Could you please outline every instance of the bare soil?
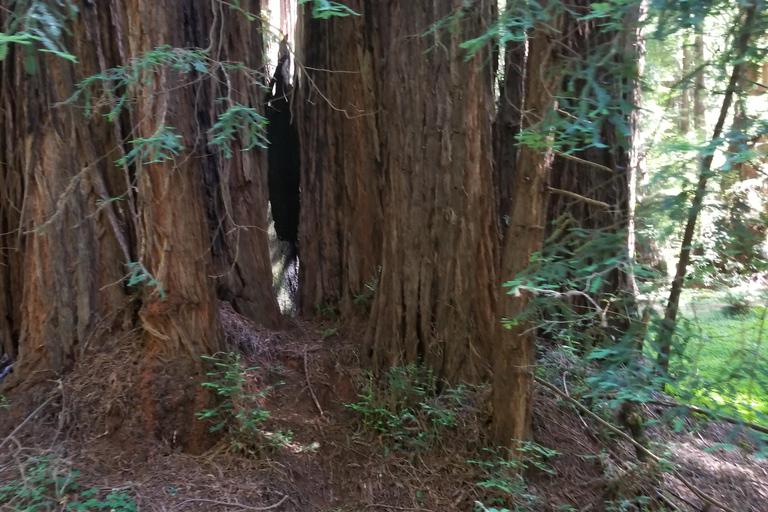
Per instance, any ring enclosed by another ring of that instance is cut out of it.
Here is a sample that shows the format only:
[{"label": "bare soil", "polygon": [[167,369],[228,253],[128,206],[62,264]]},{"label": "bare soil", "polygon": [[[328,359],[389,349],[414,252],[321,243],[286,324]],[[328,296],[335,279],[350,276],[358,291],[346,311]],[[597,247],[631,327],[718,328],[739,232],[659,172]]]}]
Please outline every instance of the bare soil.
[{"label": "bare soil", "polygon": [[[409,453],[388,449],[385,441],[362,428],[360,415],[345,405],[355,402],[367,378],[356,353],[365,330],[358,324],[316,324],[293,320],[285,330],[271,331],[256,326],[223,304],[221,314],[228,345],[260,369],[249,373],[252,391],[272,387],[262,405],[272,413],[265,423],[265,432],[292,432],[290,442],[279,447],[238,452],[225,437],[213,437],[201,455],[182,454],[171,439],[149,439],[134,411],[141,410],[132,400],[142,342],[135,331],[115,336],[105,349],[86,355],[72,373],[45,390],[37,389],[7,396],[12,407],[0,409],[0,440],[7,440],[0,453],[0,486],[21,479],[29,457],[47,455],[60,473],[78,470],[77,483],[83,488],[98,488],[103,495],[116,489],[133,497],[139,510],[162,511],[274,510],[279,511],[473,511],[477,500],[488,504],[494,493],[476,484],[483,479],[482,469],[466,461],[479,458],[488,445],[489,396],[480,391],[460,415],[457,428],[445,431],[438,445],[426,451]],[[637,463],[633,447],[608,438],[598,427],[543,391],[537,389],[534,424],[535,442],[561,453],[546,460],[553,473],[533,468],[526,476],[527,493],[536,499],[532,510],[603,511],[612,500],[619,510],[641,510],[625,504],[634,497],[646,495],[654,509],[707,510],[700,500],[672,476],[649,464]],[[712,425],[700,431],[671,435],[660,430],[652,432],[653,442],[666,442],[681,474],[701,489],[736,511],[768,511],[768,464],[744,451],[706,450],[728,440],[729,427]],[[39,510],[64,510],[68,500],[64,497]],[[7,436],[35,410],[35,416],[21,429]],[[0,510],[19,510],[11,504],[0,503]],[[39,410],[51,392],[57,397]]]}]

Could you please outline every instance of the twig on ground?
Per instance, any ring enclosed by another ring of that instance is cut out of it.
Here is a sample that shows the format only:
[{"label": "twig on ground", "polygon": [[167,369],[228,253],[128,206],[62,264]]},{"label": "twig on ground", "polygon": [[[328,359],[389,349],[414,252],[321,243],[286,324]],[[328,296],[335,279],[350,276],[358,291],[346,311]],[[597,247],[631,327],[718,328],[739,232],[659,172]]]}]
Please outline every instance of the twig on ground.
[{"label": "twig on ground", "polygon": [[552,384],[538,377],[534,377],[535,381],[547,389],[555,393],[573,405],[603,426],[645,453],[651,457],[656,463],[665,464],[670,467],[671,473],[676,478],[700,499],[727,512],[735,512],[734,510],[719,502],[714,498],[705,493],[682,476],[675,468],[671,467],[671,462],[658,456],[618,428],[599,417],[577,401],[569,396]]},{"label": "twig on ground", "polygon": [[305,348],[304,353],[304,366],[305,374],[307,385],[312,397],[315,404],[319,412],[321,417],[324,418],[324,412],[317,398],[312,386],[309,375],[307,359],[307,351]]},{"label": "twig on ground", "polygon": [[282,499],[275,504],[265,507],[255,507],[234,502],[230,502],[199,498],[194,498],[188,499],[180,503],[172,509],[175,510],[186,504],[196,502],[213,504],[239,508],[247,510],[258,511],[262,511],[274,509],[284,503],[289,497],[288,495],[284,495]]},{"label": "twig on ground", "polygon": [[38,414],[54,400],[58,396],[61,391],[61,384],[60,382],[56,392],[51,395],[48,399],[30,414],[28,415],[26,419],[9,434],[0,444],[0,449],[6,445],[8,441],[12,439],[28,422]]}]

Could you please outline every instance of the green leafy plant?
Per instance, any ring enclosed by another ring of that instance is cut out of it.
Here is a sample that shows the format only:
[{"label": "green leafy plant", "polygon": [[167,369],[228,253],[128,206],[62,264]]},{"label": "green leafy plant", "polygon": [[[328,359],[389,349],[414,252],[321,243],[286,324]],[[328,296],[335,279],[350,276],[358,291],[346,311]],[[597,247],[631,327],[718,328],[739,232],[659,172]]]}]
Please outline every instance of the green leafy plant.
[{"label": "green leafy plant", "polygon": [[28,73],[34,74],[37,68],[35,55],[28,49],[35,43],[39,44],[38,51],[50,53],[73,62],[77,62],[76,57],[69,52],[62,44],[63,35],[69,33],[66,23],[75,19],[79,12],[79,8],[72,2],[68,0],[58,0],[54,3],[36,0],[29,2],[18,2],[10,5],[10,9],[6,9],[5,33],[0,32],[0,61],[4,60],[8,53],[10,44],[17,44],[25,46],[25,55],[24,64]]},{"label": "green leafy plant", "polygon": [[[527,492],[527,485],[522,473],[532,466],[551,475],[555,472],[546,465],[546,460],[561,454],[556,451],[531,442],[523,442],[517,441],[516,455],[511,453],[506,449],[485,449],[486,458],[476,460],[467,460],[468,463],[479,467],[484,472],[484,478],[475,484],[489,492],[487,500],[492,506],[511,506],[513,509],[501,509],[509,511],[525,511],[534,510],[537,501],[537,497]],[[481,512],[499,509],[486,508],[484,503],[476,502],[476,511]]]},{"label": "green leafy plant", "polygon": [[243,368],[240,354],[230,352],[203,357],[213,365],[213,370],[205,374],[212,379],[201,384],[213,391],[221,402],[217,406],[198,413],[198,419],[212,421],[211,432],[223,431],[229,436],[231,448],[245,452],[261,450],[265,444],[275,447],[290,443],[291,432],[266,433],[262,427],[271,414],[262,408],[259,403],[274,387],[269,386],[256,393],[246,393],[249,372],[256,371],[258,367]]},{"label": "green leafy plant", "polygon": [[363,305],[367,311],[370,311],[378,284],[381,273],[381,266],[379,266],[376,274],[372,276],[370,280],[365,285],[366,291],[354,297],[352,302],[356,305]]},{"label": "green leafy plant", "polygon": [[141,284],[145,286],[156,287],[162,301],[165,301],[165,293],[163,287],[147,269],[139,262],[131,262],[126,264],[126,266],[129,272],[127,286],[133,287]]},{"label": "green leafy plant", "polygon": [[18,478],[8,481],[0,487],[0,501],[4,506],[4,510],[33,512],[49,510],[57,504],[64,507],[56,510],[84,512],[98,510],[106,510],[114,512],[136,512],[137,506],[129,494],[113,491],[101,497],[99,489],[93,488],[83,490],[77,482],[79,471],[72,471],[49,456],[30,457],[22,463],[24,469]]},{"label": "green leafy plant", "polygon": [[266,132],[267,119],[258,113],[256,109],[233,103],[229,108],[219,115],[217,121],[209,131],[213,138],[209,143],[210,146],[217,147],[221,149],[225,157],[230,159],[233,154],[232,146],[237,134],[240,133],[243,143],[242,151],[248,151],[256,147],[266,148],[269,144],[265,134]]},{"label": "green leafy plant", "polygon": [[752,308],[752,304],[747,295],[742,292],[728,290],[723,299],[727,306],[727,311],[734,315],[744,315],[750,312]]},{"label": "green leafy plant", "polygon": [[156,163],[161,163],[173,159],[174,156],[178,156],[184,147],[181,143],[181,137],[174,132],[175,128],[162,125],[160,125],[153,136],[149,138],[139,138],[129,141],[133,148],[124,156],[116,161],[119,166],[136,164],[145,165]]},{"label": "green leafy plant", "polygon": [[299,0],[299,5],[310,3],[312,3],[312,16],[316,18],[325,19],[333,17],[345,17],[350,15],[359,16],[359,14],[347,6],[335,1],[325,0]]},{"label": "green leafy plant", "polygon": [[205,74],[211,73],[216,63],[211,61],[207,52],[199,48],[177,48],[165,45],[151,50],[131,59],[127,65],[115,67],[88,77],[78,84],[76,92],[65,103],[71,103],[82,97],[85,102],[84,116],[89,117],[93,111],[93,98],[100,98],[97,106],[106,106],[109,110],[105,115],[109,121],[115,121],[122,111],[127,106],[133,90],[147,86],[153,83],[156,74],[164,68],[184,75],[194,72]]},{"label": "green leafy plant", "polygon": [[359,396],[360,401],[346,406],[362,414],[362,429],[381,435],[393,449],[407,451],[417,450],[424,451],[438,443],[442,433],[457,426],[458,412],[466,395],[470,392],[469,388],[462,386],[435,394],[436,382],[431,371],[415,364],[404,367],[394,367],[387,372],[385,385],[377,389],[373,375],[369,373],[364,390]]}]

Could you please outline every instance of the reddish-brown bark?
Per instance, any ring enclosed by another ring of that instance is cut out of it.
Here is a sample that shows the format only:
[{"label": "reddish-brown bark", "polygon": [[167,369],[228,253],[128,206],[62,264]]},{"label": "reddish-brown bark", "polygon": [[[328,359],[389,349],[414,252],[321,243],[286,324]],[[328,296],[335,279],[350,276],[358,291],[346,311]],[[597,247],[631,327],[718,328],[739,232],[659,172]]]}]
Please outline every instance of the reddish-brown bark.
[{"label": "reddish-brown bark", "polygon": [[[78,59],[77,65],[47,53],[34,52],[34,72],[25,71],[22,50],[15,46],[0,67],[0,125],[3,129],[0,210],[5,248],[0,275],[0,305],[9,306],[0,322],[4,346],[14,354],[18,331],[18,356],[10,386],[29,386],[73,367],[84,351],[98,348],[107,330],[139,328],[145,336],[135,400],[148,435],[196,450],[205,446],[205,426],[193,416],[209,400],[199,384],[205,377],[202,356],[221,350],[216,289],[240,311],[263,323],[276,323],[280,317],[272,290],[266,231],[266,160],[263,152],[242,153],[236,142],[231,160],[209,147],[209,130],[224,107],[214,106],[215,99],[229,95],[238,103],[262,110],[262,91],[242,73],[215,68],[212,76],[195,72],[182,76],[169,67],[147,66],[141,73],[153,80],[128,88],[131,108],[113,123],[107,121],[102,107],[86,118],[80,104],[64,104],[84,78],[124,64],[158,47],[209,48],[212,61],[242,61],[248,66],[261,68],[262,42],[257,27],[238,13],[204,0],[166,1],[116,0],[101,3],[79,2],[80,13],[63,45]],[[161,125],[174,127],[185,148],[177,157],[161,162],[119,166],[114,162],[130,148],[129,139],[152,137]],[[126,287],[129,262],[140,262],[160,286]],[[253,12],[259,12],[258,0],[240,4]]]},{"label": "reddish-brown bark", "polygon": [[489,359],[498,324],[494,314],[498,286],[496,268],[498,242],[492,170],[492,142],[491,123],[493,119],[492,68],[486,64],[488,54],[484,50],[468,61],[459,44],[483,32],[490,20],[494,1],[474,2],[460,20],[458,30],[440,30],[419,38],[426,28],[462,8],[463,2],[444,0],[429,3],[413,2],[374,3],[373,10],[382,53],[381,132],[383,138],[384,199],[382,271],[364,347],[370,365],[381,371],[391,366],[421,362],[434,370],[437,377],[451,383],[478,380],[489,376]]},{"label": "reddish-brown bark", "polygon": [[380,122],[382,111],[379,100],[381,76],[375,30],[379,28],[370,10],[379,8],[378,3],[367,0],[357,0],[344,3],[362,15],[327,19],[313,19],[309,5],[299,10],[295,110],[299,122],[301,151],[301,215],[299,235],[300,272],[299,281],[299,311],[305,315],[314,315],[318,306],[326,310],[339,308],[345,315],[352,313],[354,298],[371,292],[364,286],[377,275],[381,259],[383,217],[381,200],[382,166]]},{"label": "reddish-brown bark", "polygon": [[[497,445],[514,448],[517,441],[528,441],[532,415],[532,399],[537,329],[530,322],[518,321],[503,330],[493,352],[493,438]],[[541,249],[544,237],[548,194],[545,189],[552,159],[552,154],[523,144],[519,150],[517,166],[512,183],[510,222],[504,243],[501,259],[501,280],[505,282],[515,277],[528,266],[532,255]],[[525,95],[523,129],[536,125],[552,106],[557,79],[549,70],[556,64],[551,46],[558,20],[534,28],[530,36],[525,81]],[[522,292],[513,296],[506,295],[503,288],[499,303],[499,317],[512,320],[522,314],[528,307],[528,292]]]}]

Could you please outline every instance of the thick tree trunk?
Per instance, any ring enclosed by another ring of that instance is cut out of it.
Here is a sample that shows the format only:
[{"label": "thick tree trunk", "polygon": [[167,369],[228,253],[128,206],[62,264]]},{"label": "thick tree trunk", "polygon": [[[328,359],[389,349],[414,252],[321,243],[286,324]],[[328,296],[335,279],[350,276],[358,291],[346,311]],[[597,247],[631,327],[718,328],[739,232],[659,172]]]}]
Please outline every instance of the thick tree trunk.
[{"label": "thick tree trunk", "polygon": [[127,301],[122,287],[118,285],[132,256],[127,248],[129,236],[125,232],[126,213],[115,202],[96,208],[96,202],[125,193],[125,181],[120,170],[106,154],[121,144],[104,118],[85,119],[81,110],[55,105],[66,100],[74,93],[77,82],[101,71],[101,62],[114,62],[116,49],[103,36],[112,30],[109,9],[97,11],[91,7],[84,9],[72,28],[73,36],[65,43],[81,62],[77,65],[48,53],[31,51],[27,54],[14,46],[2,64],[0,124],[4,133],[2,208],[3,239],[2,296],[5,303],[3,334],[7,348],[18,344],[18,359],[10,385],[33,385],[72,367],[84,345],[98,329],[120,326]]},{"label": "thick tree trunk", "polygon": [[[532,414],[532,399],[536,341],[536,326],[521,321],[513,323],[504,329],[493,353],[493,438],[495,444],[514,449],[518,441],[528,440]],[[500,279],[504,282],[512,279],[528,266],[532,255],[541,249],[544,237],[548,196],[546,185],[552,159],[552,154],[524,145],[520,147],[517,168],[513,179],[509,229],[504,241]],[[555,62],[551,46],[558,20],[551,20],[549,26],[537,25],[530,34],[525,83],[525,94],[523,129],[537,124],[552,106],[556,85],[556,79],[544,71],[554,66]],[[527,309],[529,301],[528,291],[513,296],[501,295],[499,302],[500,317],[513,320]]]},{"label": "thick tree trunk", "polygon": [[[637,125],[636,112],[624,112],[617,115],[619,121],[606,117],[600,120],[599,134],[603,147],[589,147],[591,141],[587,139],[576,141],[570,148],[564,148],[563,153],[573,149],[576,159],[560,154],[554,157],[550,179],[551,195],[547,221],[548,237],[558,231],[573,242],[568,230],[562,230],[554,223],[567,217],[571,225],[587,230],[598,230],[602,233],[622,234],[621,245],[612,245],[602,248],[602,253],[593,250],[593,261],[599,262],[618,256],[627,258],[633,251],[632,233],[637,160],[633,151]],[[563,90],[573,89],[571,96],[578,98],[584,94],[584,87],[595,87],[583,79],[569,76],[599,57],[614,52],[610,62],[595,71],[595,79],[605,94],[610,94],[616,103],[622,99],[628,105],[637,105],[639,88],[637,72],[639,34],[636,29],[640,11],[636,9],[630,12],[625,21],[626,28],[622,33],[604,30],[602,19],[577,20],[571,13],[564,14],[562,43],[572,50],[569,55],[577,54],[583,56],[566,64]],[[629,327],[628,313],[634,316],[632,274],[622,269],[617,269],[603,278],[601,286],[591,294],[595,303],[604,304],[604,299],[612,300],[608,321],[615,328],[614,335],[619,336]],[[592,0],[579,0],[570,6],[579,14],[590,13]],[[591,300],[576,296],[572,301],[575,308],[586,312],[593,308]],[[588,199],[579,199],[554,191],[566,191]],[[549,243],[555,245],[563,243],[560,239],[550,239]],[[622,42],[619,52],[615,50],[617,40]],[[634,71],[630,77],[627,70]],[[621,69],[625,76],[618,74]]]},{"label": "thick tree trunk", "polygon": [[362,15],[327,19],[312,19],[310,6],[300,7],[297,39],[295,116],[299,119],[301,154],[301,215],[299,233],[299,311],[305,315],[312,315],[319,311],[339,310],[346,315],[352,313],[355,298],[372,294],[365,286],[376,278],[381,261],[383,217],[381,199],[382,175],[381,141],[379,127],[381,112],[378,101],[380,80],[378,50],[373,38],[375,22],[372,11],[379,8],[379,1],[355,0],[344,4]]},{"label": "thick tree trunk", "polygon": [[[101,3],[80,2],[79,15],[63,45],[79,60],[76,64],[48,53],[32,52],[25,63],[24,49],[15,46],[0,68],[3,181],[0,200],[5,247],[0,296],[10,304],[21,301],[20,309],[8,308],[2,326],[5,346],[18,328],[18,359],[11,385],[25,387],[70,369],[86,349],[97,348],[109,330],[134,327],[135,312],[127,294],[139,295],[138,327],[144,331],[144,346],[134,399],[148,435],[196,450],[205,445],[205,425],[193,416],[209,401],[200,384],[205,377],[202,356],[221,350],[213,261],[220,276],[218,290],[249,316],[267,322],[277,319],[277,307],[272,293],[266,230],[266,172],[264,154],[240,153],[238,144],[230,161],[208,149],[206,135],[215,121],[214,99],[228,95],[237,103],[261,109],[261,92],[243,75],[216,66],[216,79],[194,72],[182,75],[168,66],[146,65],[138,75],[151,80],[127,88],[132,108],[110,124],[102,114],[112,106],[103,105],[87,118],[80,107],[65,103],[82,80],[116,66],[129,66],[146,52],[168,44],[175,48],[209,48],[212,61],[242,61],[260,68],[261,40],[255,28],[230,10],[203,0],[169,1],[115,0]],[[132,148],[127,139],[152,138],[162,126],[173,126],[185,149],[170,160],[119,165],[114,162]],[[137,290],[125,285],[128,263],[137,263],[157,281],[158,286],[143,285]],[[258,13],[258,1],[252,1],[249,9]],[[93,98],[105,99],[97,89]]]},{"label": "thick tree trunk", "polygon": [[[497,281],[496,268],[498,241],[492,169],[492,143],[491,122],[493,118],[492,68],[487,64],[488,53],[484,50],[467,62],[459,44],[484,32],[489,24],[494,1],[484,0],[469,5],[457,0],[442,0],[431,2],[375,2],[374,7],[384,60],[381,95],[384,172],[384,199],[382,271],[363,352],[375,370],[421,361],[434,371],[437,378],[448,382],[473,381],[489,376],[489,356],[498,328],[495,312]],[[421,38],[413,36],[452,13],[457,9],[466,9],[457,30],[439,30]]]},{"label": "thick tree trunk", "polygon": [[[216,278],[218,298],[231,302],[237,312],[261,324],[274,327],[280,324],[281,316],[272,284],[272,272],[267,231],[267,151],[256,149],[244,152],[242,143],[238,141],[234,145],[231,158],[225,158],[218,152],[207,152],[203,167],[206,186],[207,212],[212,241],[213,269]],[[248,22],[243,15],[215,2],[212,6],[219,11],[213,23],[215,58],[243,63],[249,69],[263,72],[263,37],[258,22]],[[222,80],[209,80],[207,87],[196,90],[195,98],[197,115],[206,119],[205,126],[210,127],[226,106],[226,102],[213,107],[216,99],[229,96],[234,102],[257,110],[261,115],[265,115],[264,94],[253,82],[253,78],[245,73],[220,69],[217,74]],[[241,8],[253,13],[260,12],[260,0],[240,1]],[[211,139],[210,134],[197,142],[202,150]],[[261,78],[266,86],[268,79]]]}]

